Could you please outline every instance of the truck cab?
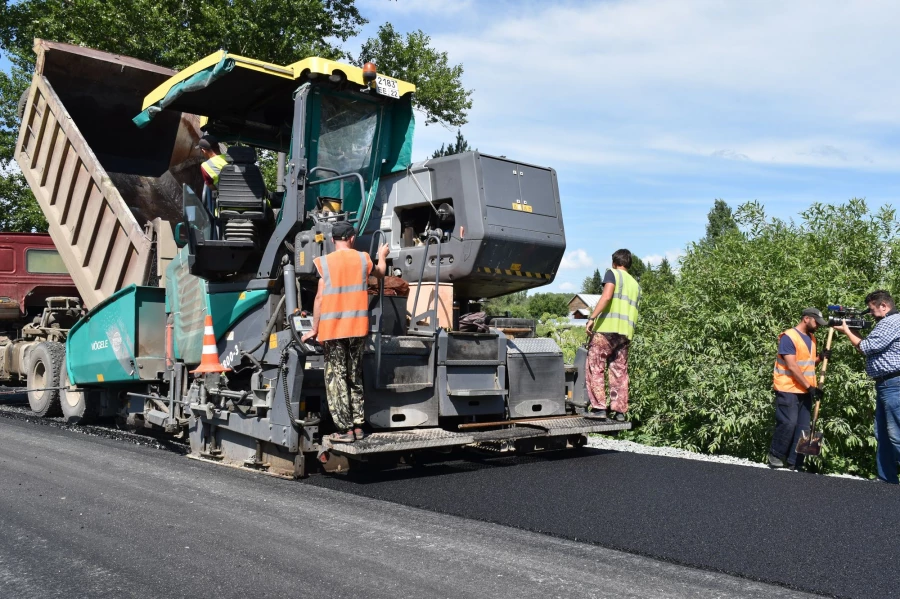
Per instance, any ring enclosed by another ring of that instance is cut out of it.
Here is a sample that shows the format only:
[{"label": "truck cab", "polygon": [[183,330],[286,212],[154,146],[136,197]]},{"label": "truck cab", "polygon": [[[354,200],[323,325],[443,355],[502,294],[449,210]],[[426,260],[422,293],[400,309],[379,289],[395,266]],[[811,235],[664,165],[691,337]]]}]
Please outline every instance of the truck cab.
[{"label": "truck cab", "polygon": [[50,236],[46,234],[32,233],[0,233],[0,328],[7,336],[12,335],[41,314],[49,297],[78,297],[78,292]]}]

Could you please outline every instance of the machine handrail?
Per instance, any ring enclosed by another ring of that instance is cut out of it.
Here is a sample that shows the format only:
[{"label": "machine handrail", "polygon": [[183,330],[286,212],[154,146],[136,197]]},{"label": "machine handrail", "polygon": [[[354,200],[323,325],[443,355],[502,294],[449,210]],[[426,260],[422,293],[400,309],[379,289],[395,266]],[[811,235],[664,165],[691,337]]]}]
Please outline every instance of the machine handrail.
[{"label": "machine handrail", "polygon": [[[435,271],[435,287],[434,308],[431,310],[426,310],[423,316],[429,319],[430,324],[429,326],[431,335],[438,331],[437,320],[439,301],[440,267],[441,259],[441,248],[443,232],[439,229],[429,233],[425,243],[422,266],[420,272],[413,304],[413,310],[415,310],[418,303],[418,299],[424,277],[424,273],[428,257],[428,251],[433,239],[436,243],[437,247],[437,257]],[[415,328],[415,332],[419,332],[418,325],[419,316],[413,313],[413,319],[410,324],[411,328]]]},{"label": "machine handrail", "polygon": [[326,167],[320,166],[316,166],[309,170],[308,176],[312,176],[315,172],[322,171],[332,173],[335,175],[340,175],[341,173],[337,170]]},{"label": "machine handrail", "polygon": [[[308,186],[311,187],[335,181],[341,181],[340,196],[343,209],[344,192],[343,181],[346,179],[355,178],[360,182],[361,206],[366,197],[366,191],[363,177],[358,173],[348,173],[346,174],[341,174],[331,177],[314,181],[308,181]],[[338,172],[325,167],[314,167],[309,174],[311,174],[318,169],[323,171]],[[348,219],[348,222],[355,223],[360,221],[359,212],[357,210],[357,217],[353,219]]]}]

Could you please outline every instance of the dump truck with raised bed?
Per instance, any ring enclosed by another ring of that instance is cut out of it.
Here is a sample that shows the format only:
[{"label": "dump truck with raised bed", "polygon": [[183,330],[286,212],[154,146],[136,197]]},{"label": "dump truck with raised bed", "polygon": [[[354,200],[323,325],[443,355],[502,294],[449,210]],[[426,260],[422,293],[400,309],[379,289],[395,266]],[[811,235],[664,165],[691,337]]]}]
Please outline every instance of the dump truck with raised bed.
[{"label": "dump truck with raised bed", "polygon": [[[568,397],[577,394],[554,340],[506,335],[501,327],[481,332],[459,331],[459,317],[479,300],[552,283],[566,245],[555,170],[476,151],[413,163],[413,84],[379,74],[371,63],[362,68],[316,57],[283,66],[219,51],[176,73],[124,57],[39,41],[37,66],[19,134],[16,157],[48,218],[56,246],[70,250],[67,264],[90,310],[69,332],[63,411],[74,423],[108,415],[132,426],[156,427],[189,437],[191,457],[300,477],[316,462],[327,471],[345,470],[352,463],[393,460],[423,451],[442,452],[468,448],[527,451],[581,446],[587,433],[623,430],[629,423],[590,421]],[[387,243],[390,283],[370,286],[371,325],[363,357],[366,424],[373,434],[351,444],[332,444],[321,347],[300,339],[309,326],[319,277],[312,260],[335,249],[330,231],[336,221],[348,221],[356,228],[358,250],[373,252],[378,243]],[[204,130],[228,147],[215,195],[203,188],[195,143]],[[278,156],[278,176],[267,184],[257,164],[260,150]],[[216,355],[200,367],[204,348]]]},{"label": "dump truck with raised bed", "polygon": [[84,313],[75,285],[49,235],[33,233],[0,233],[0,384],[33,387],[28,396],[31,409],[40,416],[59,415],[59,388],[62,384],[65,363],[64,346],[69,329]]}]

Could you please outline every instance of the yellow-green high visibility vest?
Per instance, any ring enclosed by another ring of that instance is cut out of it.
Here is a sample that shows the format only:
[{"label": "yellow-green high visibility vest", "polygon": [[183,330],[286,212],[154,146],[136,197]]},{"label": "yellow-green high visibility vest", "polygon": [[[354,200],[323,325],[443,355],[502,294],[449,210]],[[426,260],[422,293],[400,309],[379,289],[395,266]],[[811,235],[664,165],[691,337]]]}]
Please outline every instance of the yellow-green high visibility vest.
[{"label": "yellow-green high visibility vest", "polygon": [[202,163],[201,168],[203,171],[207,173],[212,180],[214,185],[218,185],[220,173],[222,169],[228,162],[227,158],[223,155],[219,154]]},{"label": "yellow-green high visibility vest", "polygon": [[640,300],[641,292],[640,286],[634,278],[624,270],[618,269],[611,269],[615,277],[615,290],[611,300],[604,310],[598,316],[594,325],[594,332],[607,333],[616,333],[626,336],[629,340],[633,338],[634,330],[638,317],[638,304]]}]

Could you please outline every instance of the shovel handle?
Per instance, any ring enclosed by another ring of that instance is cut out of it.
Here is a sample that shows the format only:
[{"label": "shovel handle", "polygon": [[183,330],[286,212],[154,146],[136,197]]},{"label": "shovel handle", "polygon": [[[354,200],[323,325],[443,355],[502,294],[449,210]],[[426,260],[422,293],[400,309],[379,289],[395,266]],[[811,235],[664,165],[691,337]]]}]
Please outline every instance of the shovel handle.
[{"label": "shovel handle", "polygon": [[[828,358],[824,358],[821,363],[819,381],[819,388],[821,389],[824,383],[825,376],[827,369],[828,362]],[[830,350],[831,348],[834,332],[834,328],[829,328],[828,334],[825,347],[826,351]]]}]

